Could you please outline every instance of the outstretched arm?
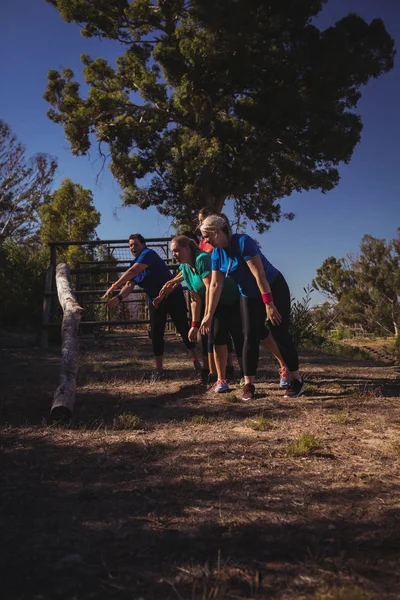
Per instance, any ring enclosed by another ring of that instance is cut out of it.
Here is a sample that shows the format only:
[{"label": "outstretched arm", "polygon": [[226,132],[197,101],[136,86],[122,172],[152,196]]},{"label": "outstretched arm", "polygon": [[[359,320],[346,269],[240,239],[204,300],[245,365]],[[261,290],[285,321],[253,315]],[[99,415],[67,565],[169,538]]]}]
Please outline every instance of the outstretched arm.
[{"label": "outstretched arm", "polygon": [[113,292],[119,289],[125,284],[131,280],[141,272],[147,268],[149,265],[141,263],[136,263],[129,268],[117,281],[110,286],[102,298],[105,298]]},{"label": "outstretched arm", "polygon": [[160,291],[158,296],[153,300],[153,305],[157,308],[162,300],[167,297],[178,287],[180,283],[183,279],[182,271],[179,271],[174,278],[166,282]]},{"label": "outstretched arm", "polygon": [[122,289],[117,296],[115,296],[108,301],[107,304],[108,308],[113,308],[119,304],[125,298],[131,293],[135,286],[135,282],[128,282]]}]

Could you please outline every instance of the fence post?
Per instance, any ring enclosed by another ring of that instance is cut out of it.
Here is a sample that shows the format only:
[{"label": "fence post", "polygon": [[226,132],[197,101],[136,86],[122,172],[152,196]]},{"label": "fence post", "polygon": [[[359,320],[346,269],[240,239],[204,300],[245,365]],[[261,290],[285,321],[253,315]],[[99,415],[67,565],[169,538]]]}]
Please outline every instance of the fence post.
[{"label": "fence post", "polygon": [[47,349],[48,345],[48,327],[50,319],[51,305],[51,298],[53,275],[54,269],[51,263],[47,268],[45,282],[44,298],[43,302],[42,321],[42,328],[40,342],[40,347],[43,349]]}]

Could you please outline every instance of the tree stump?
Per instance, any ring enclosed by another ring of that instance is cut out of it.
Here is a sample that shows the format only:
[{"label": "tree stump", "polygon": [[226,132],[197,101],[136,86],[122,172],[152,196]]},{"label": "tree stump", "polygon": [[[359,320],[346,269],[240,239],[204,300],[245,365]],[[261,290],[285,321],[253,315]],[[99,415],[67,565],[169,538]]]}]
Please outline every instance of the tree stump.
[{"label": "tree stump", "polygon": [[71,287],[70,273],[68,265],[61,263],[56,267],[56,284],[59,301],[63,310],[63,317],[61,329],[62,338],[60,384],[55,393],[51,409],[51,416],[53,420],[67,420],[71,418],[75,401],[76,391],[76,380],[78,368],[78,356],[79,344],[78,335],[79,323],[82,317],[83,309],[78,303]]}]

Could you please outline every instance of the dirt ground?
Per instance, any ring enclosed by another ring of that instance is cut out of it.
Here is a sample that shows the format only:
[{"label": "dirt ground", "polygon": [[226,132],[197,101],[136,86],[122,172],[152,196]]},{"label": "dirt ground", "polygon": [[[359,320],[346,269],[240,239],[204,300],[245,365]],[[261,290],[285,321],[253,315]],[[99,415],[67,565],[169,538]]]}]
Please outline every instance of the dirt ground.
[{"label": "dirt ground", "polygon": [[303,350],[300,357],[307,382],[307,395],[294,400],[285,400],[279,388],[275,363],[262,351],[257,397],[252,403],[241,402],[238,381],[226,395],[212,395],[194,377],[184,347],[173,337],[166,342],[166,362],[169,378],[155,383],[149,376],[152,364],[148,338],[83,340],[73,423],[62,426],[49,422],[49,411],[59,376],[60,348],[55,346],[44,352],[35,346],[34,335],[3,334],[0,365],[1,467],[1,589],[4,600],[55,600],[124,599],[146,600],[267,599],[360,600],[400,599],[400,369],[384,359],[357,360]]}]

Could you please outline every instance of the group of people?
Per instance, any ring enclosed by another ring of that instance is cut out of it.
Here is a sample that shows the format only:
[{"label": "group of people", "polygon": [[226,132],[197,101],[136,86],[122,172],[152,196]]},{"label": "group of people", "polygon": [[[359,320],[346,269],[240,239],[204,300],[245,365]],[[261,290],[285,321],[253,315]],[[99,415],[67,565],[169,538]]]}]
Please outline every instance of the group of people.
[{"label": "group of people", "polygon": [[[244,384],[241,398],[246,401],[255,399],[255,381],[259,359],[259,348],[261,341],[279,361],[280,387],[285,389],[285,398],[295,398],[303,393],[304,383],[299,371],[298,354],[289,330],[291,299],[289,289],[283,276],[266,258],[255,241],[246,234],[232,233],[228,219],[222,214],[214,214],[208,208],[199,212],[199,227],[202,238],[199,242],[192,233],[175,237],[171,242],[171,252],[180,265],[177,275],[173,276],[164,261],[154,250],[147,248],[145,240],[139,233],[129,236],[129,245],[134,258],[130,268],[106,291],[106,296],[118,292],[107,302],[110,308],[117,306],[138,285],[146,292],[149,302],[152,344],[156,365],[156,376],[163,377],[164,334],[167,317],[170,316],[186,347],[191,353],[195,371],[207,382],[216,370],[216,380],[212,388],[217,394],[229,390],[229,377],[232,372],[232,349],[234,345]],[[190,294],[191,326],[187,318],[187,305],[181,285],[183,280]],[[201,334],[203,367],[196,354],[196,343]]]}]

